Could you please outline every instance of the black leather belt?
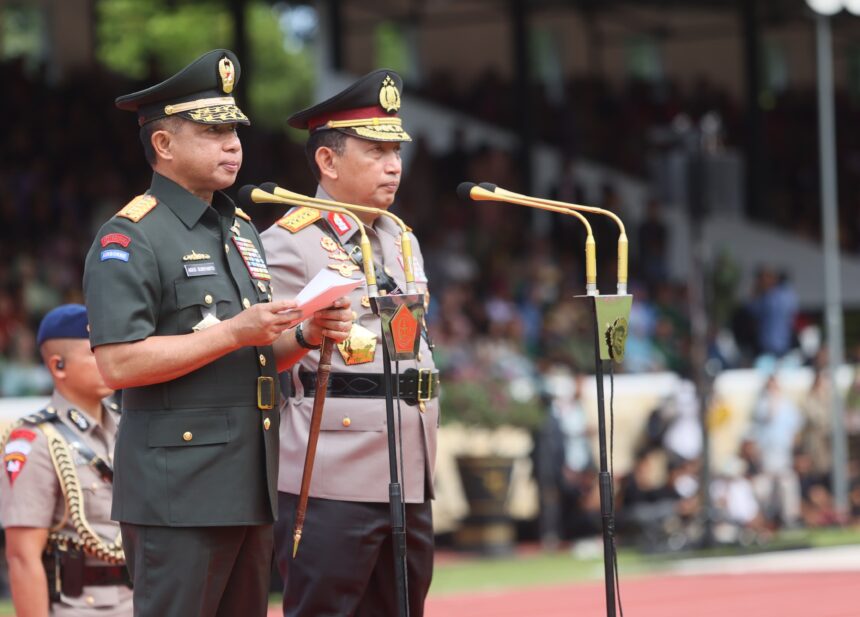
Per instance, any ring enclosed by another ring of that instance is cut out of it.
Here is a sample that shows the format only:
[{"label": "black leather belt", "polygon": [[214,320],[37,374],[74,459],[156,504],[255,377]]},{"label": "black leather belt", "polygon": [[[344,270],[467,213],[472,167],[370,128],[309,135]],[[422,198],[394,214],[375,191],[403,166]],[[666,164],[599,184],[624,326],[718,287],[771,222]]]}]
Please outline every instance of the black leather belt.
[{"label": "black leather belt", "polygon": [[[340,373],[334,372],[330,374],[326,396],[335,398],[339,397],[350,398],[385,398],[384,375],[375,373]],[[438,396],[440,380],[438,371],[431,369],[417,369],[409,368],[399,375],[399,390],[401,400],[410,405],[416,405],[420,402],[425,402]],[[316,373],[300,372],[299,378],[304,390],[304,396],[312,397],[316,389]],[[392,383],[392,395],[397,396],[397,385]]]},{"label": "black leather belt", "polygon": [[131,588],[131,583],[128,571],[125,566],[85,566],[83,569],[83,586],[112,586],[125,585]]}]

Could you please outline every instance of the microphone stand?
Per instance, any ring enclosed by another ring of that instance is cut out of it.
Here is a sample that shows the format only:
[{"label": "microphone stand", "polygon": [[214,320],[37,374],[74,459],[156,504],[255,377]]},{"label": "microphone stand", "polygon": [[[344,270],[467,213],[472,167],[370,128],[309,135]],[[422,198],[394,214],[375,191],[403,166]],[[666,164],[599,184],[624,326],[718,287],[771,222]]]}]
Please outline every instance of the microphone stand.
[{"label": "microphone stand", "polygon": [[[607,215],[614,219],[620,230],[619,239],[617,295],[600,295],[596,287],[595,248],[592,240],[586,243],[586,295],[577,297],[588,303],[594,329],[594,350],[598,416],[599,463],[598,485],[600,498],[604,561],[605,592],[607,617],[615,617],[618,603],[616,596],[616,573],[614,497],[611,472],[608,465],[604,384],[604,361],[609,360],[620,362],[623,358],[628,328],[628,322],[633,297],[627,293],[627,239],[623,224],[615,214],[603,209],[529,197],[508,191],[487,183],[479,185],[463,182],[458,188],[458,193],[461,197],[481,201],[492,201],[505,202],[581,217],[577,211]],[[592,230],[585,221],[589,239]]]}]

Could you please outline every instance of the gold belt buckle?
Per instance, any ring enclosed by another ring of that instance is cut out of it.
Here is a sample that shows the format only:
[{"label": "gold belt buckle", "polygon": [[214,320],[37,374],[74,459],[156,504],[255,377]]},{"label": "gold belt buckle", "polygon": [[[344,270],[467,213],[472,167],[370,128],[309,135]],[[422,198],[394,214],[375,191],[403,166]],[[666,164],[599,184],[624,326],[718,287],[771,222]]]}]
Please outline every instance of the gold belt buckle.
[{"label": "gold belt buckle", "polygon": [[[433,383],[432,378],[432,369],[426,368],[418,370],[417,400],[421,403],[426,403],[432,398],[432,387]],[[422,395],[422,378],[426,375],[427,377],[427,391],[426,395]]]},{"label": "gold belt buckle", "polygon": [[275,390],[273,377],[267,376],[260,376],[257,380],[257,405],[259,410],[271,410],[274,406]]}]

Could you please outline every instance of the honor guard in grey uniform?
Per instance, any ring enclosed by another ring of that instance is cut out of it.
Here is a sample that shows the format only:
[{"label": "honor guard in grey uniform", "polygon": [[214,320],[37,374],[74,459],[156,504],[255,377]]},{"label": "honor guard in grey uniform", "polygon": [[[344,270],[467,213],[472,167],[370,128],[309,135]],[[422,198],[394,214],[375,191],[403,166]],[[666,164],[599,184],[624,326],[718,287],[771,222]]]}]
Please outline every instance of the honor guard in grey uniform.
[{"label": "honor guard in grey uniform", "polygon": [[[278,523],[276,527],[276,552],[285,587],[284,614],[290,616],[354,615],[359,616],[397,615],[388,500],[389,476],[380,320],[372,311],[362,286],[350,296],[357,318],[348,338],[334,354],[301,546],[296,558],[292,558],[294,516],[307,443],[319,353],[311,351],[291,371],[292,390],[282,409]],[[401,179],[400,144],[410,139],[396,113],[400,107],[401,78],[391,70],[374,71],[334,97],[290,117],[289,125],[310,131],[306,152],[319,186],[316,197],[384,209],[391,207]],[[402,486],[406,510],[410,615],[420,617],[433,572],[433,542],[431,504],[438,419],[438,377],[426,336],[422,336],[418,360],[400,362]],[[361,269],[348,257],[359,240],[356,225],[344,216],[308,208],[294,209],[262,234],[277,299],[294,296],[320,269],[332,269],[346,276],[360,275]],[[357,214],[365,223],[374,253],[379,287],[390,294],[406,288],[400,249],[400,228],[388,218]],[[426,293],[427,285],[420,248],[413,237],[415,279],[420,290]]]},{"label": "honor guard in grey uniform", "polygon": [[122,540],[134,585],[135,615],[140,617],[259,616],[266,614],[278,467],[278,369],[285,370],[306,353],[296,339],[318,344],[327,335],[338,341],[347,335],[352,321],[347,299],[294,328],[299,315],[292,300],[272,301],[271,283],[259,236],[250,219],[221,191],[233,184],[242,162],[242,150],[236,128],[249,122],[232,97],[240,77],[240,65],[232,51],[211,50],[162,83],[116,99],[118,108],[137,113],[145,154],[154,172],[150,189],[123,208],[101,228],[87,256],[83,283],[91,326],[90,338],[100,371],[109,385],[123,389],[123,421],[116,445],[113,518],[121,522]]},{"label": "honor guard in grey uniform", "polygon": [[6,553],[16,614],[22,617],[49,615],[76,617],[90,616],[127,617],[132,616],[132,595],[121,546],[119,525],[109,519],[113,476],[111,461],[119,416],[118,407],[110,397],[112,393],[99,374],[88,340],[86,308],[74,303],[51,310],[42,321],[36,338],[44,361],[53,376],[55,388],[48,407],[17,422],[2,440],[4,472],[0,478],[0,517],[6,533]]}]

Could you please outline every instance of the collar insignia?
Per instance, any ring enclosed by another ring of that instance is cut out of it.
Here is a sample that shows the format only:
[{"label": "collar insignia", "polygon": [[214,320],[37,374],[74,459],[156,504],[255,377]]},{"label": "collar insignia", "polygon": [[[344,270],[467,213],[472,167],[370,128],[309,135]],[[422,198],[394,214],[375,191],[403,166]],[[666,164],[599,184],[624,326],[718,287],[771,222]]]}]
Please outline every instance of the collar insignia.
[{"label": "collar insignia", "polygon": [[68,412],[68,416],[71,421],[77,428],[83,432],[89,429],[90,425],[89,421],[78,411],[72,408]]}]

